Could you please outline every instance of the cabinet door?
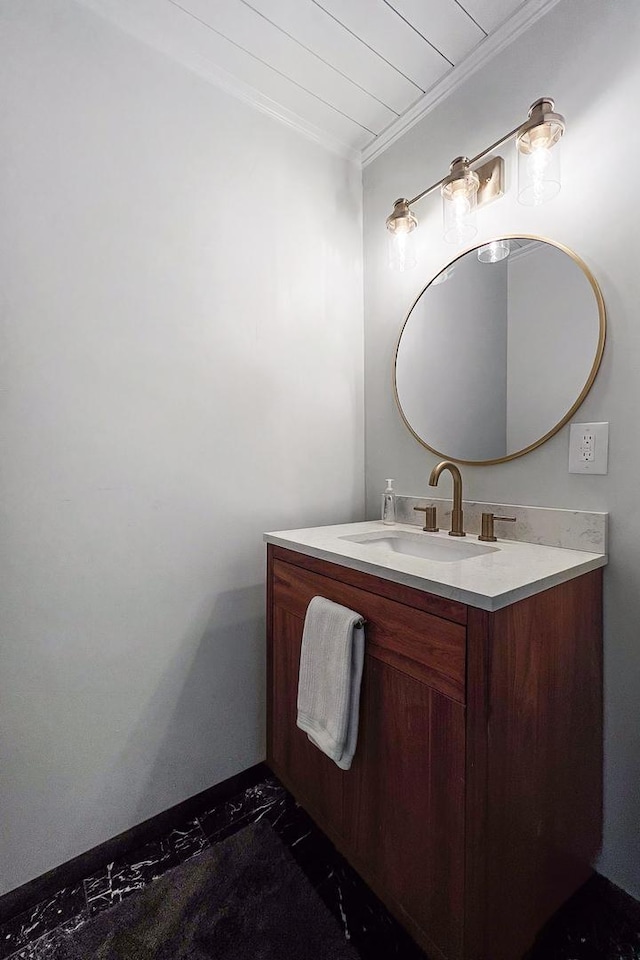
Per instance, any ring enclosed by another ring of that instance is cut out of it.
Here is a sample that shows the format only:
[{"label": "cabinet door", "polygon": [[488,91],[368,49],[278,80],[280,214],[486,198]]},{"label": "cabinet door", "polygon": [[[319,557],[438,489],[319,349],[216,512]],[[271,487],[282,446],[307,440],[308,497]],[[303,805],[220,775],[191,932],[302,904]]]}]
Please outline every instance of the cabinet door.
[{"label": "cabinet door", "polygon": [[432,943],[453,960],[461,955],[463,904],[464,828],[464,764],[465,706],[441,694],[419,680],[369,655],[365,667],[359,744],[353,769],[354,777],[346,786],[345,819],[359,861],[399,907],[420,929],[422,943]]},{"label": "cabinet door", "polygon": [[271,663],[271,731],[268,760],[274,771],[302,804],[324,824],[338,833],[343,834],[342,802],[343,790],[343,774],[335,764],[307,739],[307,735],[296,726],[298,677],[302,635],[304,620],[275,603],[273,609]]},{"label": "cabinet door", "polygon": [[[278,559],[272,564],[270,616],[270,688],[269,761],[273,769],[391,909],[434,957],[440,952],[450,960],[458,960],[461,952],[463,889],[465,765],[466,626],[407,603],[401,602],[367,590],[371,579],[362,574],[358,587]],[[360,612],[366,621],[366,650],[357,751],[350,771],[342,771],[310,743],[295,724],[300,649],[306,608],[313,595],[324,596]]]}]

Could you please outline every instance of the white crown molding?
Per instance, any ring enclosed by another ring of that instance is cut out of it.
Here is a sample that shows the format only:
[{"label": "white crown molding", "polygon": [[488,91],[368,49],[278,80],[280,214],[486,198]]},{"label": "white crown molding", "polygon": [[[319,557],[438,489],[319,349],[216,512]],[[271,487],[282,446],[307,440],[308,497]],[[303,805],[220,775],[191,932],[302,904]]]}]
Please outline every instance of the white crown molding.
[{"label": "white crown molding", "polygon": [[297,114],[263,94],[254,87],[235,77],[206,58],[182,45],[177,49],[175,36],[160,34],[145,18],[144,9],[130,0],[76,0],[81,4],[128,34],[163,54],[237,99],[284,124],[318,145],[360,166],[361,152],[301,117]]},{"label": "white crown molding", "polygon": [[206,72],[193,67],[199,74],[219,88],[252,107],[284,124],[318,145],[360,166],[361,160],[360,151],[335,138],[298,115],[222,69],[206,61]]},{"label": "white crown molding", "polygon": [[496,56],[556,5],[561,0],[527,0],[511,17],[477,46],[468,56],[452,69],[401,116],[361,151],[362,166],[366,166],[379,156],[412,127],[419,122],[434,109],[465,81]]}]

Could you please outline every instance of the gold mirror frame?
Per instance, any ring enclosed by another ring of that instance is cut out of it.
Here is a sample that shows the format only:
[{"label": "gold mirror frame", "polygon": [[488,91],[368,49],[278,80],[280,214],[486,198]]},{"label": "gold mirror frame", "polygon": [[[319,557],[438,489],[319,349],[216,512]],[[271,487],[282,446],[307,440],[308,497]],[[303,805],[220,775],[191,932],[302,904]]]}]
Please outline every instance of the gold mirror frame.
[{"label": "gold mirror frame", "polygon": [[[525,455],[543,444],[553,436],[568,422],[583,403],[591,388],[598,372],[604,351],[606,336],[606,310],[601,290],[594,276],[584,261],[572,250],[563,244],[540,236],[521,233],[494,237],[468,248],[442,267],[423,288],[413,302],[403,322],[396,344],[394,355],[392,378],[393,391],[397,407],[403,420],[409,431],[422,446],[437,456],[451,460],[457,463],[475,466],[486,466],[504,463]],[[580,267],[590,284],[597,302],[599,317],[599,331],[597,349],[592,367],[583,388],[574,404],[558,423],[537,441],[518,451],[499,458],[483,460],[467,460],[456,457],[433,448],[415,432],[404,414],[397,391],[397,360],[400,343],[404,330],[413,310],[422,296],[440,274],[468,254],[493,242],[518,239],[534,240],[553,246],[566,254]]]}]

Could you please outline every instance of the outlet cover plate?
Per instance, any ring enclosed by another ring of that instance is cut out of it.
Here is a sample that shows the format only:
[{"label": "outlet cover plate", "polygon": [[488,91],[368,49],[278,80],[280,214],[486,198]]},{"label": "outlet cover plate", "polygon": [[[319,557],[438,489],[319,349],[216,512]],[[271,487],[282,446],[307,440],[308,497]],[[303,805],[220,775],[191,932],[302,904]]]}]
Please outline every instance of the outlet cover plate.
[{"label": "outlet cover plate", "polygon": [[570,423],[569,461],[569,473],[575,473],[597,475],[605,475],[608,471],[608,440],[609,422],[601,423]]}]

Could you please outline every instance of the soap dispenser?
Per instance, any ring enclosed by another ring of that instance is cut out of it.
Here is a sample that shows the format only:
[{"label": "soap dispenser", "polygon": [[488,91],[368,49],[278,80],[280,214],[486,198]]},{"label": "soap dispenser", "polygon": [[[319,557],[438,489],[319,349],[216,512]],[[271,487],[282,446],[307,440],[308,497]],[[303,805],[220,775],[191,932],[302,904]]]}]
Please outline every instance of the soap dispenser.
[{"label": "soap dispenser", "polygon": [[381,518],[383,523],[389,525],[395,524],[396,520],[396,511],[395,496],[392,485],[394,481],[393,479],[386,479],[387,486],[382,496],[382,507]]}]

